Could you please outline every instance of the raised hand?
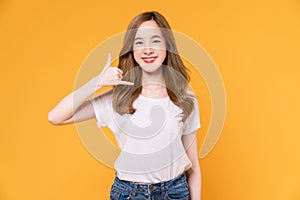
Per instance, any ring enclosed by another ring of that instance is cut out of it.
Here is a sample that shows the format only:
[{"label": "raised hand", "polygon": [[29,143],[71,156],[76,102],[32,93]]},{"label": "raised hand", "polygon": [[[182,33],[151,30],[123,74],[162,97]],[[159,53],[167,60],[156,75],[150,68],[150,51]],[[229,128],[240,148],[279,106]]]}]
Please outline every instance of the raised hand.
[{"label": "raised hand", "polygon": [[113,67],[109,64],[111,64],[111,55],[112,54],[108,53],[108,58],[104,67],[100,74],[99,73],[98,78],[97,87],[100,88],[106,86],[112,86],[121,84],[124,85],[134,85],[134,82],[123,81],[122,79],[123,77],[123,71],[120,69],[116,67]]}]

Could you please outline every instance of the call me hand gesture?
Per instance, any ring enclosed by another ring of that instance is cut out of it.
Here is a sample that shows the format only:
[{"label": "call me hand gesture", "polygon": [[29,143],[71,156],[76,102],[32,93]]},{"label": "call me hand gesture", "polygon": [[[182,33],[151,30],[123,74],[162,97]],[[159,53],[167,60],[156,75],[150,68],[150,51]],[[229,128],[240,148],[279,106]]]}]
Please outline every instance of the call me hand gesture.
[{"label": "call me hand gesture", "polygon": [[[109,52],[107,61],[103,69],[100,73],[90,80],[85,84],[76,90],[64,97],[60,101],[48,114],[48,121],[54,125],[59,125],[68,124],[76,122],[87,120],[95,117],[94,110],[93,112],[92,106],[89,100],[87,100],[95,91],[95,89],[98,90],[105,86],[112,86],[120,84],[127,85],[134,85],[134,82],[122,81],[123,75],[123,71],[116,67],[111,67],[111,55]],[[76,118],[74,117],[76,113]]]},{"label": "call me hand gesture", "polygon": [[108,53],[108,57],[105,65],[103,69],[98,76],[97,88],[101,88],[105,86],[112,86],[121,84],[124,85],[134,85],[134,82],[123,81],[122,79],[123,77],[123,71],[117,67],[113,67],[109,64],[111,64],[111,55],[112,54]]}]

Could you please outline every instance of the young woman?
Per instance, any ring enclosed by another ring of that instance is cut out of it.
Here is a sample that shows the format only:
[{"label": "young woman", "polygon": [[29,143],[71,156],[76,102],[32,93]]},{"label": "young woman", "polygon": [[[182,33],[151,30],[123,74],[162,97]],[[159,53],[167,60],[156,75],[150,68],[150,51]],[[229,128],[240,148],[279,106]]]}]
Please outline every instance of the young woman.
[{"label": "young woman", "polygon": [[[116,171],[115,178],[110,193],[110,199],[136,199],[140,200],[147,199],[188,199],[197,200],[201,199],[201,174],[197,151],[197,141],[196,132],[200,125],[200,120],[197,100],[194,94],[188,89],[189,75],[178,53],[171,27],[163,16],[159,12],[143,12],[132,20],[125,35],[123,47],[120,53],[118,67],[110,67],[110,56],[102,72],[81,87],[65,97],[49,112],[48,119],[52,124],[57,125],[69,124],[95,118],[97,123],[98,127],[109,127],[114,134],[121,150],[120,154],[114,165]],[[91,99],[88,99],[95,91],[107,86],[114,86],[109,90]],[[76,94],[76,102],[72,99]]]}]

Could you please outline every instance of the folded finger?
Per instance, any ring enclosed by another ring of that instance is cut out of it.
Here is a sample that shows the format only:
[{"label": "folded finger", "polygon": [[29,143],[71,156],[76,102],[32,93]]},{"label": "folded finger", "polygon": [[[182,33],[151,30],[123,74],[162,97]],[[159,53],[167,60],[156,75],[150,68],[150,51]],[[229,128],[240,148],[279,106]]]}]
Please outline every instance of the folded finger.
[{"label": "folded finger", "polygon": [[118,72],[121,74],[123,74],[123,71],[121,69],[117,68]]}]

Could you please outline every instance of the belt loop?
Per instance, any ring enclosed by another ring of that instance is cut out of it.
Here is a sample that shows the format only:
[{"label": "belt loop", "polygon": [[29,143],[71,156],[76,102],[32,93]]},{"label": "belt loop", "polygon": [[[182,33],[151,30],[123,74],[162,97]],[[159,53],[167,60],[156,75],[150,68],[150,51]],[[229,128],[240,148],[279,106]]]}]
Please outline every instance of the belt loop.
[{"label": "belt loop", "polygon": [[165,190],[165,185],[163,184],[165,184],[164,180],[161,184],[162,191]]},{"label": "belt loop", "polygon": [[131,195],[135,196],[137,192],[138,183],[134,182],[133,181],[134,187],[134,188],[131,194]]},{"label": "belt loop", "polygon": [[138,183],[136,182],[134,182],[134,191],[137,191]]}]

